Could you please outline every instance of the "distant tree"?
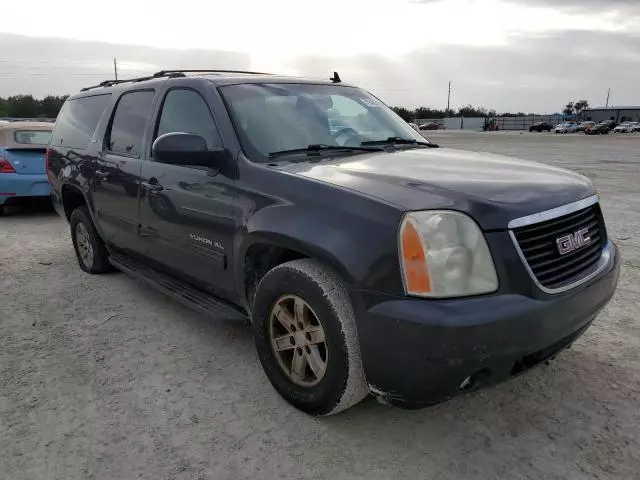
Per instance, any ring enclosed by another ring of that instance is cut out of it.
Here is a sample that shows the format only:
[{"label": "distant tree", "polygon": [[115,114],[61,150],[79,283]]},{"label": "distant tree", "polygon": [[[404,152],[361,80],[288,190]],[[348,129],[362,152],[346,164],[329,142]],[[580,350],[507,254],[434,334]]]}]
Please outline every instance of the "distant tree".
[{"label": "distant tree", "polygon": [[[476,107],[470,104],[461,107],[456,110],[449,110],[449,116],[458,117],[520,117],[530,115],[538,115],[536,114],[526,114],[523,112],[505,112],[498,114],[496,110],[480,106]],[[412,122],[418,119],[439,119],[447,116],[447,111],[423,106],[413,110],[402,107],[392,107],[393,110],[406,121]],[[572,115],[575,110],[576,105],[580,110],[587,107],[589,102],[582,100],[574,103],[570,102]]]},{"label": "distant tree", "polygon": [[589,107],[589,102],[586,100],[580,100],[576,102],[575,102],[573,106],[573,107],[575,114],[579,114],[585,109]]},{"label": "distant tree", "polygon": [[46,96],[41,102],[40,110],[42,115],[46,118],[55,118],[61,108],[67,97],[65,96]]},{"label": "distant tree", "polygon": [[39,110],[39,106],[38,101],[35,100],[32,95],[18,95],[16,96],[12,96],[7,99],[8,103],[8,116],[13,117],[21,117],[30,118],[37,117]]},{"label": "distant tree", "polygon": [[486,117],[488,114],[488,110],[483,107],[474,107],[471,105],[465,105],[467,106],[460,107],[457,112],[456,116],[469,117]]},{"label": "distant tree", "polygon": [[404,107],[392,107],[392,108],[396,114],[397,114],[406,121],[408,122],[412,122],[415,118],[414,112]]},{"label": "distant tree", "polygon": [[563,107],[562,113],[566,115],[573,115],[574,113],[574,102],[568,102],[564,108]]},{"label": "distant tree", "polygon": [[426,107],[418,107],[414,112],[414,118],[419,119],[434,119],[445,118],[446,114],[445,110],[434,109]]},{"label": "distant tree", "polygon": [[41,100],[35,98],[31,95],[17,95],[6,98],[0,97],[0,117],[29,118],[55,118],[67,97],[65,96],[48,96]]}]

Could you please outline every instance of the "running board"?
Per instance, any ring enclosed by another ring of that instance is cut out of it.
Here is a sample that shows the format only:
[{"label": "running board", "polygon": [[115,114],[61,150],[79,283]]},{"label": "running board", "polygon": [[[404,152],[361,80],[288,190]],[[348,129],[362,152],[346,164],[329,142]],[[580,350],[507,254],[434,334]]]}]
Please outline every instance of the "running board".
[{"label": "running board", "polygon": [[142,281],[153,288],[177,300],[187,307],[207,314],[218,319],[247,322],[248,318],[246,314],[228,302],[217,298],[168,275],[151,268],[125,255],[112,253],[109,257],[110,263],[120,270]]}]

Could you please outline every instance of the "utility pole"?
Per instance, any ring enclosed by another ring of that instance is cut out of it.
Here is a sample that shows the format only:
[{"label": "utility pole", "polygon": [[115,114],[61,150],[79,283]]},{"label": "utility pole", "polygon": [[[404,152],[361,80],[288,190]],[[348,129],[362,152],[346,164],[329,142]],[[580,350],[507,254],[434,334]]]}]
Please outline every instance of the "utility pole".
[{"label": "utility pole", "polygon": [[448,96],[446,113],[447,117],[449,115],[450,105],[451,87],[451,81],[449,81],[448,84]]},{"label": "utility pole", "polygon": [[608,107],[610,95],[610,90],[611,90],[609,87],[607,94],[606,104],[605,108],[607,108]]},{"label": "utility pole", "polygon": [[118,80],[117,65],[117,61],[115,57],[113,58],[114,72],[116,82]]}]

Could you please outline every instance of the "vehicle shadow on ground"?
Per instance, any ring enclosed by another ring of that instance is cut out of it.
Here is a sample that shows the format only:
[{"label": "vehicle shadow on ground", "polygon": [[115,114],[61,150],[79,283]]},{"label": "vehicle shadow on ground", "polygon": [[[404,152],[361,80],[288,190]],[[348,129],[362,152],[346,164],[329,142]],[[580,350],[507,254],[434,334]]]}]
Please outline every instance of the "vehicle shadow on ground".
[{"label": "vehicle shadow on ground", "polygon": [[0,219],[7,217],[19,217],[26,218],[49,217],[53,216],[56,213],[51,202],[47,200],[43,200],[30,203],[26,205],[6,206],[2,209],[2,215],[0,215]]},{"label": "vehicle shadow on ground", "polygon": [[[449,478],[453,472],[460,478],[491,472],[497,476],[473,478],[510,478],[508,471],[529,470],[537,478],[560,478],[570,470],[590,475],[620,474],[622,478],[633,478],[628,472],[638,460],[638,441],[634,436],[634,424],[625,422],[624,412],[640,398],[636,382],[625,381],[633,376],[634,363],[615,362],[593,348],[601,339],[601,328],[596,324],[570,349],[562,353],[547,366],[543,364],[508,382],[469,394],[426,409],[409,411],[383,405],[372,399],[332,417],[314,418],[297,411],[283,401],[271,387],[263,373],[254,348],[251,327],[194,313],[164,295],[132,280],[122,286],[136,298],[145,298],[144,305],[152,305],[153,329],[161,343],[171,339],[178,351],[188,352],[181,362],[189,362],[184,371],[172,371],[173,378],[182,378],[185,373],[202,375],[187,379],[194,401],[200,407],[203,418],[211,418],[211,428],[223,428],[214,412],[231,410],[233,427],[260,436],[262,424],[297,425],[283,433],[290,436],[290,449],[297,452],[309,434],[315,438],[314,453],[318,458],[332,458],[338,449],[348,457],[356,452],[359,458],[367,458],[371,468],[388,469],[391,457],[410,472],[427,463],[434,468],[428,478]],[[180,397],[176,386],[165,384],[173,390],[162,395]],[[416,465],[416,455],[426,458]],[[243,378],[243,382],[229,382],[234,378]],[[247,415],[238,419],[237,411]],[[260,414],[261,421],[250,420]]]},{"label": "vehicle shadow on ground", "polygon": [[475,466],[487,463],[487,458],[493,459],[494,467],[512,464],[514,469],[526,461],[532,469],[541,466],[540,474],[573,465],[583,472],[588,471],[627,474],[638,458],[630,458],[629,445],[635,445],[635,452],[640,450],[631,425],[625,425],[617,412],[629,407],[640,395],[622,380],[633,374],[633,367],[626,368],[600,359],[584,344],[563,353],[548,366],[542,365],[511,381],[466,395],[423,410],[405,411],[380,405],[374,401],[369,401],[340,415],[321,420],[331,433],[342,437],[343,441],[361,443],[363,438],[375,439],[375,450],[394,451],[403,446],[414,454],[418,451],[441,461],[443,468],[449,468],[455,452],[455,462],[462,471],[472,472]]}]

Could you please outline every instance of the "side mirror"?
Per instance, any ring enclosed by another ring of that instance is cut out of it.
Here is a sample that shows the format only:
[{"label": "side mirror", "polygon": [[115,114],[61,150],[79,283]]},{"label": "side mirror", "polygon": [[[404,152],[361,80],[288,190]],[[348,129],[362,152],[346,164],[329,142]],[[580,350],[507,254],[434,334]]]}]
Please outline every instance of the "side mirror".
[{"label": "side mirror", "polygon": [[200,166],[222,168],[226,164],[228,156],[227,150],[222,148],[218,148],[211,150],[208,149],[205,139],[197,135],[181,132],[173,132],[162,135],[155,140],[152,146],[152,155],[156,161],[167,164],[189,166]]}]

